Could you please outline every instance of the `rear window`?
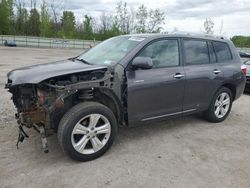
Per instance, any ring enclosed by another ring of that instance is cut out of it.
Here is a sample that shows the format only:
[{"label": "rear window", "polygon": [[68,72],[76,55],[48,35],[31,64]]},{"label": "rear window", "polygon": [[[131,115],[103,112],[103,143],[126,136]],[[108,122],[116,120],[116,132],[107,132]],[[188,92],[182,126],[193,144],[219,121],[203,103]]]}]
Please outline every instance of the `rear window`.
[{"label": "rear window", "polygon": [[208,64],[209,62],[208,48],[207,45],[206,41],[194,40],[184,40],[184,45],[186,60],[186,65],[191,65],[204,64]]},{"label": "rear window", "polygon": [[217,57],[217,62],[221,62],[228,61],[232,59],[232,56],[229,48],[227,44],[223,42],[213,42],[214,49]]}]

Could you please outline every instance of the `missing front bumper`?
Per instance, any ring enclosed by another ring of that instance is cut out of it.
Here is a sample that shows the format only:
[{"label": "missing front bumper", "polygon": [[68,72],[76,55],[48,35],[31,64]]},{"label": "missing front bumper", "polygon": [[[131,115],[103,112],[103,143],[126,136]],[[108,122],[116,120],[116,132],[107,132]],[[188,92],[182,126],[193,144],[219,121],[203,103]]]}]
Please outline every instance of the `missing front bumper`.
[{"label": "missing front bumper", "polygon": [[[48,143],[46,135],[46,131],[44,127],[45,126],[39,126],[35,124],[34,123],[33,128],[40,134],[41,138],[42,148],[44,152],[44,153],[48,153],[49,151],[48,147]],[[28,134],[24,131],[23,127],[20,124],[19,128],[19,132],[17,141],[16,145],[18,150],[19,148],[19,143],[24,141],[25,138],[29,138]]]},{"label": "missing front bumper", "polygon": [[45,127],[49,127],[49,117],[48,113],[45,109],[41,108],[38,108],[31,111],[25,112],[21,112],[16,114],[16,118],[19,125],[25,126],[29,128],[30,128],[35,124],[40,125],[44,125]]},{"label": "missing front bumper", "polygon": [[19,142],[23,142],[24,139],[29,137],[25,131],[24,131],[23,127],[32,128],[32,127],[39,133],[41,138],[42,148],[45,153],[48,153],[49,149],[48,148],[48,144],[46,134],[46,130],[50,129],[49,128],[49,113],[43,108],[38,108],[31,111],[25,112],[21,112],[16,114],[17,123],[19,124],[19,131],[17,143],[17,150]]}]

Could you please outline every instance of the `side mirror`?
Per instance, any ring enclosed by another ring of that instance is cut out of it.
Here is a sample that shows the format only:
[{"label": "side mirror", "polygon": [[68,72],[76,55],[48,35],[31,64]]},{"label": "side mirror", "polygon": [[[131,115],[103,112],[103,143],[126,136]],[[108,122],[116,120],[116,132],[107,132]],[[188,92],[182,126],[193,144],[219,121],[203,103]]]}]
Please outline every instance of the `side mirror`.
[{"label": "side mirror", "polygon": [[144,69],[151,69],[153,67],[153,63],[151,58],[147,57],[136,57],[132,62],[132,67],[135,69],[139,69],[137,68]]}]

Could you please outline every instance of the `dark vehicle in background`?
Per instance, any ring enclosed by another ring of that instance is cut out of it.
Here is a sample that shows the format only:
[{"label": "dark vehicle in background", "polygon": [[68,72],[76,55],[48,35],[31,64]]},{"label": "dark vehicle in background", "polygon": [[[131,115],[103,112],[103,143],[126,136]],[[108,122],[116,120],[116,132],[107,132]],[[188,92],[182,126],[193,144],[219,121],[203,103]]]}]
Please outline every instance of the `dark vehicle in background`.
[{"label": "dark vehicle in background", "polygon": [[225,120],[230,112],[233,103],[244,91],[246,79],[246,67],[241,67],[242,64],[239,55],[232,42],[222,38],[188,35],[140,34],[136,35],[127,35],[115,37],[107,40],[77,57],[66,60],[16,69],[8,73],[8,81],[6,86],[13,95],[12,99],[17,109],[16,117],[19,125],[19,142],[27,136],[22,127],[34,127],[41,135],[44,150],[48,151],[46,132],[50,130],[57,132],[59,142],[63,150],[74,159],[82,161],[92,160],[104,154],[111,146],[117,133],[118,125],[133,126],[152,122],[159,120],[183,116],[202,112],[207,120],[217,123]]},{"label": "dark vehicle in background", "polygon": [[249,94],[250,90],[250,59],[246,60],[244,63],[245,68],[246,66],[246,79],[245,92],[248,92]]},{"label": "dark vehicle in background", "polygon": [[9,40],[5,40],[4,43],[5,46],[12,47],[16,47],[17,46],[15,41]]},{"label": "dark vehicle in background", "polygon": [[239,54],[241,58],[250,58],[250,54],[248,53],[239,51]]}]

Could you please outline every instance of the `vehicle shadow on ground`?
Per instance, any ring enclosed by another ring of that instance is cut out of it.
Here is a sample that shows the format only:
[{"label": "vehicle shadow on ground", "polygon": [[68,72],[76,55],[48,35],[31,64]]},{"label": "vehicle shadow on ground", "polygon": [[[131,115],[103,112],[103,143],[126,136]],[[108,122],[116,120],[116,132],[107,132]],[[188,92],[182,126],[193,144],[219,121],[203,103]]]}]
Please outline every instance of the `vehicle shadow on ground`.
[{"label": "vehicle shadow on ground", "polygon": [[[113,155],[118,151],[125,147],[129,144],[138,142],[149,137],[152,139],[159,138],[163,134],[166,136],[176,136],[178,139],[178,134],[179,130],[192,128],[192,129],[206,125],[210,125],[212,124],[203,119],[198,115],[194,115],[192,116],[188,116],[170,120],[166,120],[159,122],[154,122],[134,127],[119,127],[118,134],[114,143],[110,150],[105,155],[109,156]],[[64,154],[59,145],[56,134],[48,138],[50,151],[49,155],[53,158],[57,158],[57,161],[71,163],[78,163],[72,160]],[[41,155],[41,152],[38,147],[41,147],[39,135],[36,136],[36,149]]]},{"label": "vehicle shadow on ground", "polygon": [[121,127],[119,128],[118,139],[121,143],[124,140],[128,140],[125,138],[129,137],[129,141],[130,139],[131,141],[144,138],[146,136],[157,136],[160,134],[164,133],[169,134],[185,127],[193,127],[200,126],[201,122],[202,124],[206,123],[206,120],[202,119],[203,118],[199,115],[191,115],[193,116],[182,117],[174,119],[168,120],[163,120],[159,122],[155,122],[144,124],[146,125],[141,125],[133,127]]},{"label": "vehicle shadow on ground", "polygon": [[250,96],[250,92],[245,92],[242,94],[249,96]]}]

